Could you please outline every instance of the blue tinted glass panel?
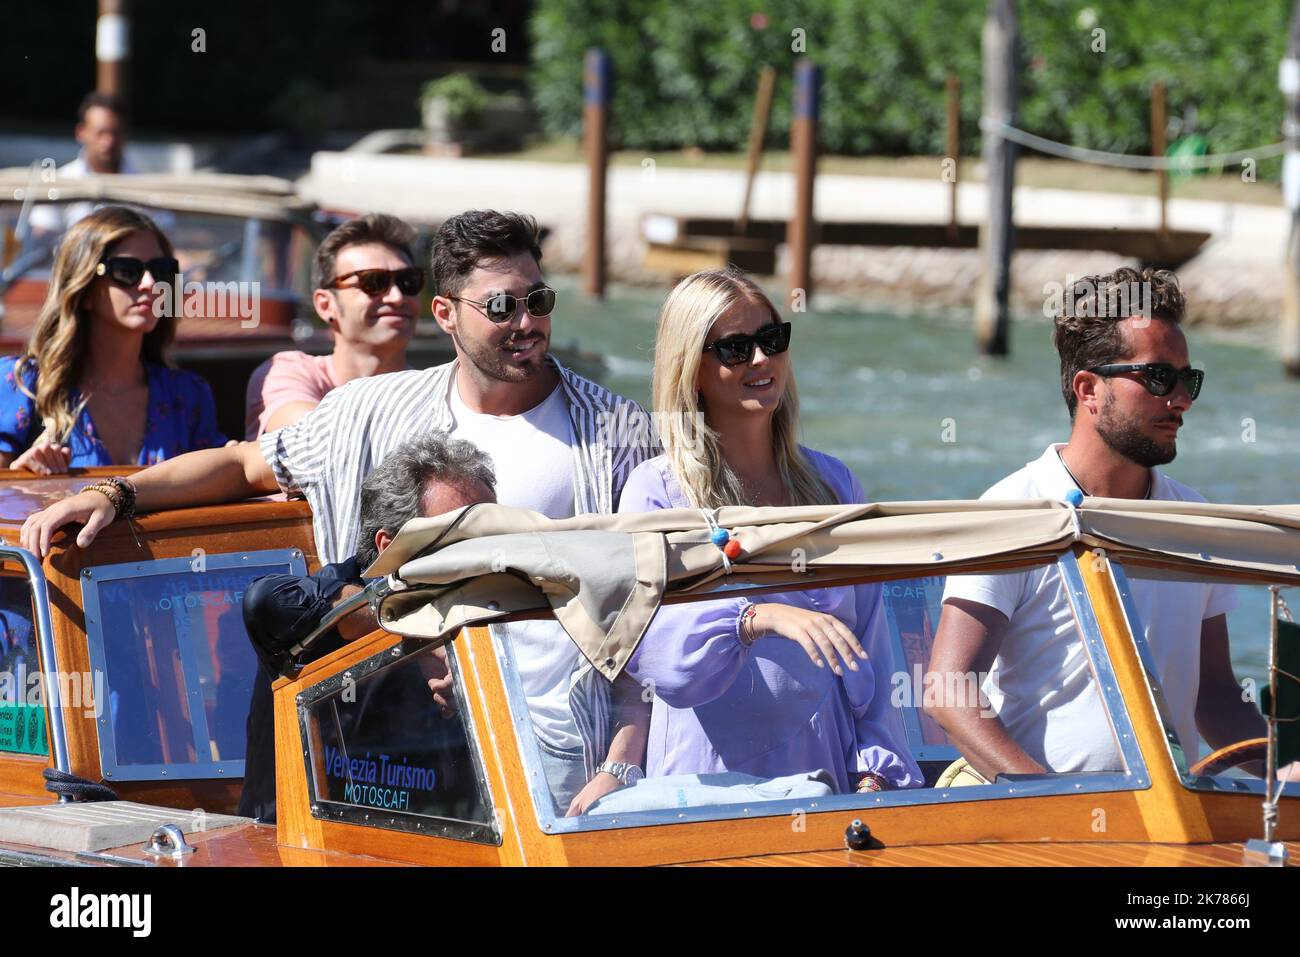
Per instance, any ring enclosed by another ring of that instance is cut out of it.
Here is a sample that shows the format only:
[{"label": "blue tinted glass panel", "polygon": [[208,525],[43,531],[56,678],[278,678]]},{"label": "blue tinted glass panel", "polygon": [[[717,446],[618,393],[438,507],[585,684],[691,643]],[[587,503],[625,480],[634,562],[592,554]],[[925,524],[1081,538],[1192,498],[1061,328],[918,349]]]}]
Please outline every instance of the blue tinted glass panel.
[{"label": "blue tinted glass panel", "polygon": [[[269,574],[303,571],[286,562],[213,567],[217,560],[231,561],[229,556],[208,556],[203,570],[191,570],[187,560],[167,560],[140,566],[112,566],[93,570],[97,576],[85,599],[93,665],[105,672],[108,704],[101,721],[101,748],[107,776],[122,779],[161,778],[164,767],[173,776],[240,776],[243,772],[247,714],[257,662],[243,623],[241,601],[250,582]],[[183,569],[144,573],[148,566]]]},{"label": "blue tinted glass panel", "polygon": [[303,708],[303,720],[308,749],[308,769],[317,815],[406,830],[419,830],[496,844],[491,807],[465,719],[452,645],[436,648],[425,646],[398,659],[382,655],[382,666],[369,673],[337,677]]}]

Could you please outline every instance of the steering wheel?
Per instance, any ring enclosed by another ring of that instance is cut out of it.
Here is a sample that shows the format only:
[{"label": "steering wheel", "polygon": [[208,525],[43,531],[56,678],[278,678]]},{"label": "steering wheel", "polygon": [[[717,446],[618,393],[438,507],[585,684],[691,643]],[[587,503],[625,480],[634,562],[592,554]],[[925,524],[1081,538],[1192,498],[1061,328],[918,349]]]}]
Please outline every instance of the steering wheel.
[{"label": "steering wheel", "polygon": [[1198,761],[1189,769],[1189,773],[1194,776],[1218,774],[1225,770],[1255,761],[1263,762],[1266,758],[1267,746],[1267,738],[1260,737],[1237,742],[1218,749]]}]

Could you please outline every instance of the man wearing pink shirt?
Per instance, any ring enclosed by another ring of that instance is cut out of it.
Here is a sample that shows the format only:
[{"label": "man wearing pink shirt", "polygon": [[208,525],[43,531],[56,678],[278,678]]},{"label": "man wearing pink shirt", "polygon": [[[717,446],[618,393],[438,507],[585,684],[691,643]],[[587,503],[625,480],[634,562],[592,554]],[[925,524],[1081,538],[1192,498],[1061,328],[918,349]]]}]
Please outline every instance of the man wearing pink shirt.
[{"label": "man wearing pink shirt", "polygon": [[354,379],[407,369],[406,350],[415,328],[419,294],[424,282],[424,272],[413,264],[414,229],[396,217],[384,214],[371,214],[343,223],[328,234],[317,249],[313,267],[313,306],[334,333],[334,349],[329,355],[315,356],[298,351],[280,352],[259,366],[250,378],[246,396],[246,438],[251,439],[292,424],[312,410],[329,391]]}]

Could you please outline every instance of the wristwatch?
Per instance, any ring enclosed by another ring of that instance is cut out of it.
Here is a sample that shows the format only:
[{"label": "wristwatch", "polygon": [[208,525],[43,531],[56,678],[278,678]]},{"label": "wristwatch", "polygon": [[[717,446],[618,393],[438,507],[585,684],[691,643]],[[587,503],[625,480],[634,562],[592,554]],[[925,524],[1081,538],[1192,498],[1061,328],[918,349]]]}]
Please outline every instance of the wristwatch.
[{"label": "wristwatch", "polygon": [[604,772],[613,775],[624,785],[631,785],[644,778],[646,774],[641,767],[633,764],[605,761],[596,768],[596,773]]}]

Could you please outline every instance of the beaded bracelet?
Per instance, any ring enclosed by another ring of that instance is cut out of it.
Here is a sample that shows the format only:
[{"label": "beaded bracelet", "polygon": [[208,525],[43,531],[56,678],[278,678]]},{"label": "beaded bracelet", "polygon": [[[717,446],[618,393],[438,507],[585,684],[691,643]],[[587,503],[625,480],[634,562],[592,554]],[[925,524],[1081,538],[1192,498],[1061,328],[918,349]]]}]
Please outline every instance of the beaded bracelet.
[{"label": "beaded bracelet", "polygon": [[110,477],[85,487],[82,491],[96,491],[108,498],[114,509],[116,517],[133,517],[135,513],[136,489],[133,483],[122,477]]}]

